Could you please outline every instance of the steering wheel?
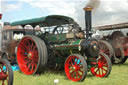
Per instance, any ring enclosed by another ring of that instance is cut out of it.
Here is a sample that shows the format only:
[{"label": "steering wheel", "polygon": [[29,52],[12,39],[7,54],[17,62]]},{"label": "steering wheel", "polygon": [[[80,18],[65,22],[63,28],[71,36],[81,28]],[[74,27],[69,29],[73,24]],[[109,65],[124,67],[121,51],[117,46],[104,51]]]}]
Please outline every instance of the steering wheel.
[{"label": "steering wheel", "polygon": [[64,27],[62,26],[56,26],[53,31],[53,34],[62,34],[64,29]]}]

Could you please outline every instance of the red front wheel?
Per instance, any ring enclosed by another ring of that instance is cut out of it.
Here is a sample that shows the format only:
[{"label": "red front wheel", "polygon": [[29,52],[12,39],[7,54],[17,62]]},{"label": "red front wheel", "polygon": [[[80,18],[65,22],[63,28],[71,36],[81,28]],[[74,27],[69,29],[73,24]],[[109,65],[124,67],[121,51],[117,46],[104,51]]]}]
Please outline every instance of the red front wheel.
[{"label": "red front wheel", "polygon": [[87,74],[87,64],[85,60],[81,55],[77,54],[73,54],[71,55],[66,59],[65,64],[65,72],[68,78],[69,79],[73,81],[83,81],[85,78]]},{"label": "red front wheel", "polygon": [[97,63],[92,64],[91,71],[92,74],[97,77],[106,77],[110,74],[112,66],[110,59],[106,54],[102,53],[101,52],[98,56],[97,61]]}]

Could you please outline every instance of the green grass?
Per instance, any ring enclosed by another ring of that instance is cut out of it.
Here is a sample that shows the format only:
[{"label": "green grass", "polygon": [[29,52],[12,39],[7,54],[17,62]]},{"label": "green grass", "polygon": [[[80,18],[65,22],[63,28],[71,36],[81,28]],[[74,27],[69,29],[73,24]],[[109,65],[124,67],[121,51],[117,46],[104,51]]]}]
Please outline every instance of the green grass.
[{"label": "green grass", "polygon": [[55,85],[128,85],[128,59],[127,62],[125,64],[119,65],[114,65],[113,64],[111,73],[108,78],[99,78],[92,76],[92,75],[89,71],[87,76],[86,79],[82,82],[73,82],[67,79],[66,75],[65,75],[64,71],[59,72],[58,70],[58,72],[56,71],[57,72],[53,71],[48,71],[43,74],[39,76],[38,75],[34,76],[30,75],[31,76],[27,75],[22,74],[24,73],[18,72],[14,72],[14,84],[12,85],[54,85],[54,79],[59,79],[59,83]]}]

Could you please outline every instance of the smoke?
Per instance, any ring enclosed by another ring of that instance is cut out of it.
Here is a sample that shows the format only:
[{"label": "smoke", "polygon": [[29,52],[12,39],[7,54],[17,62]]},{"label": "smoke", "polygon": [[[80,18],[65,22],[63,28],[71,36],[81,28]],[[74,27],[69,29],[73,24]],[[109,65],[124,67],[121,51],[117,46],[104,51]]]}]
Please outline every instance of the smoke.
[{"label": "smoke", "polygon": [[98,8],[100,4],[100,0],[89,0],[89,1],[85,7],[92,7],[94,9]]},{"label": "smoke", "polygon": [[80,2],[75,4],[75,13],[74,13],[76,17],[76,20],[78,23],[82,28],[83,29],[85,29],[85,18],[84,20],[85,16],[85,13],[83,9],[82,11],[83,7],[85,7],[89,6],[93,7],[92,16],[92,26],[96,26],[102,23],[100,22],[102,21],[99,21],[99,18],[103,21],[101,22],[105,21],[107,20],[105,20],[101,19],[105,17],[103,17],[98,14],[102,13],[103,10],[98,10],[102,8],[103,9],[104,9],[102,3],[104,1],[98,0],[84,0]]}]

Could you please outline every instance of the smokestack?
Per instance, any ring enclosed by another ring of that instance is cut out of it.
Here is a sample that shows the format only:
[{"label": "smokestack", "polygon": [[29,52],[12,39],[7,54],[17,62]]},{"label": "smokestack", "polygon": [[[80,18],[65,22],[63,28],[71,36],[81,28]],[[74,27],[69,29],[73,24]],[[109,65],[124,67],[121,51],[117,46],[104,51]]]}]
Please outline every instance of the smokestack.
[{"label": "smokestack", "polygon": [[2,18],[2,14],[0,14],[0,21]]},{"label": "smokestack", "polygon": [[89,32],[90,32],[92,28],[91,15],[92,9],[95,10],[97,9],[95,8],[98,8],[100,4],[100,0],[89,0],[88,4],[86,5],[84,9],[85,13],[85,18],[86,32],[86,37],[87,39],[92,36],[91,35]]},{"label": "smokestack", "polygon": [[87,38],[91,37],[89,32],[90,32],[92,28],[91,17],[91,13],[92,7],[86,7],[84,8],[85,14],[85,20],[86,32],[86,38],[89,39]]}]

